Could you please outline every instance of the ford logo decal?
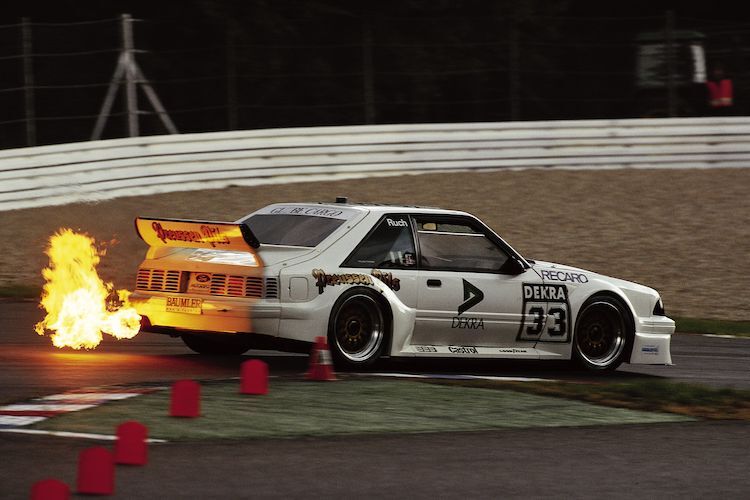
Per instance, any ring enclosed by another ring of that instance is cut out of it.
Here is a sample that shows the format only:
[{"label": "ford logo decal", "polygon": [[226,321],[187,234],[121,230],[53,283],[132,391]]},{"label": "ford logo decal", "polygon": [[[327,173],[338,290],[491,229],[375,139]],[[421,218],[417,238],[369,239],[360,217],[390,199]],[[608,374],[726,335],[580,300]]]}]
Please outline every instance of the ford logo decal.
[{"label": "ford logo decal", "polygon": [[197,276],[196,274],[195,280],[200,283],[204,283],[209,282],[211,278],[210,277],[208,274],[198,274]]}]

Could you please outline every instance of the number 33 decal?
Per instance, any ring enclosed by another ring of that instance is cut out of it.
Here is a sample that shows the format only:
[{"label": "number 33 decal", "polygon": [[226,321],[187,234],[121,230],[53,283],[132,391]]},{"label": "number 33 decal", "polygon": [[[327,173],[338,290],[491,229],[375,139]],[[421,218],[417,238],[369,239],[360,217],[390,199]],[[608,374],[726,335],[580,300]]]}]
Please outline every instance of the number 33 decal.
[{"label": "number 33 decal", "polygon": [[517,338],[519,341],[542,342],[570,342],[570,308],[568,298],[567,288],[563,284],[532,283],[524,283],[522,287],[523,304],[521,324]]},{"label": "number 33 decal", "polygon": [[547,320],[545,313],[544,307],[540,306],[534,306],[529,309],[529,314],[534,316],[532,324],[526,327],[526,332],[527,336],[538,336],[542,334],[546,325],[547,327],[547,334],[551,336],[564,336],[567,332],[567,314],[565,309],[561,307],[554,307],[549,310],[548,315],[554,317],[554,322],[550,325]]}]

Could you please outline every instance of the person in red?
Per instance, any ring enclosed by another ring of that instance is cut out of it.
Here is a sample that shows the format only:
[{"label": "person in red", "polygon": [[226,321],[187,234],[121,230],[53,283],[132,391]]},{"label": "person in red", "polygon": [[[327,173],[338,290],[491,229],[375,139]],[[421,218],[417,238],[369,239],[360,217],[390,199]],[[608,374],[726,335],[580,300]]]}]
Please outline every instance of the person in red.
[{"label": "person in red", "polygon": [[732,80],[725,76],[724,70],[721,65],[716,65],[713,69],[711,77],[706,83],[709,110],[711,115],[720,116],[730,115],[733,109],[733,89]]}]

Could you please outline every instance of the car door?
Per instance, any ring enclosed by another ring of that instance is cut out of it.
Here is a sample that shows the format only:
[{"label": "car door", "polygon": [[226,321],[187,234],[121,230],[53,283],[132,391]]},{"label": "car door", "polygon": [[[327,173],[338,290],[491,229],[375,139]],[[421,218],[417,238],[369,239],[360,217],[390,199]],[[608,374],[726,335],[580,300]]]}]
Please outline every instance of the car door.
[{"label": "car door", "polygon": [[417,280],[417,316],[412,344],[490,347],[533,347],[536,339],[520,339],[519,332],[524,314],[523,283],[541,283],[541,279],[536,273],[522,265],[509,248],[476,219],[460,216],[420,216],[414,217],[418,245],[419,269]]},{"label": "car door", "polygon": [[417,268],[415,242],[412,227],[412,222],[409,216],[405,214],[392,213],[384,215],[343,263],[341,267],[346,268],[367,269],[367,273],[380,280],[393,290],[399,299],[406,305],[412,308],[416,307],[417,295]]}]

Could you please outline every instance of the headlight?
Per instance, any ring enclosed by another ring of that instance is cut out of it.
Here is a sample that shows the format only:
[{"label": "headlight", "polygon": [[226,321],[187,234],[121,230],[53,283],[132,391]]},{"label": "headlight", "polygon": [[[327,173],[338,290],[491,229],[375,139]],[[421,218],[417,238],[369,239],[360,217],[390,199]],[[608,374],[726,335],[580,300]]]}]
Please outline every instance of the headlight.
[{"label": "headlight", "polygon": [[662,300],[661,298],[658,298],[653,310],[653,315],[658,316],[666,316],[666,315]]}]

